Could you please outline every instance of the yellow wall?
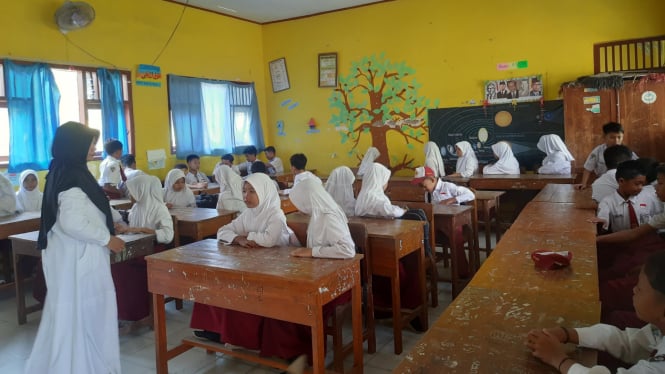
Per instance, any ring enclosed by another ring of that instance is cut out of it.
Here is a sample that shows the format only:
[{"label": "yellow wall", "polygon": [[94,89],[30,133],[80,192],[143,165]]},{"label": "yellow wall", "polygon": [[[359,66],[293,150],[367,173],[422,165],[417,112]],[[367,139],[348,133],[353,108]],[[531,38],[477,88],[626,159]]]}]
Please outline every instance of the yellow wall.
[{"label": "yellow wall", "polygon": [[[137,166],[142,169],[147,170],[146,151],[152,149],[170,149],[166,73],[197,77],[255,82],[262,120],[267,123],[265,99],[265,67],[262,49],[262,28],[258,25],[187,7],[178,29],[169,45],[155,64],[161,67],[163,78],[161,88],[132,86]],[[93,55],[120,68],[135,71],[138,64],[152,64],[175,26],[184,6],[160,0],[85,0],[95,8],[96,18],[89,27],[68,33],[66,37]],[[3,1],[0,13],[0,21],[5,31],[0,34],[0,56],[12,58],[89,66],[110,66],[88,56],[66,40],[56,27],[53,18],[54,11],[64,2],[60,0]],[[210,174],[218,158],[207,157],[202,160],[202,170]],[[167,162],[167,169],[149,171],[163,178],[175,161],[172,156]]]},{"label": "yellow wall", "polygon": [[[592,45],[599,42],[665,34],[663,19],[665,4],[662,0],[625,1],[621,0],[548,0],[474,1],[399,0],[392,2],[309,18],[263,26],[265,63],[285,56],[292,89],[272,94],[267,76],[268,139],[273,139],[278,152],[287,163],[289,154],[303,151],[309,158],[308,166],[326,173],[338,165],[359,163],[355,155],[349,156],[350,146],[341,144],[339,135],[328,122],[334,113],[327,103],[333,89],[317,87],[317,54],[327,52],[338,52],[339,75],[348,76],[351,62],[375,54],[385,53],[388,59],[404,62],[415,70],[414,78],[423,85],[418,94],[440,101],[440,107],[467,106],[472,99],[478,104],[482,103],[483,81],[538,74],[543,74],[545,99],[557,99],[560,83],[593,73]],[[412,151],[407,151],[402,139],[393,136],[388,146],[401,157],[405,152],[415,153],[417,163],[422,163],[424,157],[421,143]],[[496,64],[527,59],[528,69],[501,71],[496,70]],[[319,125],[320,134],[306,135],[307,121],[313,116]],[[275,122],[284,120],[286,136],[278,137]],[[280,104],[288,99],[300,104],[292,110]],[[357,149],[363,154],[370,143],[362,141]]]}]

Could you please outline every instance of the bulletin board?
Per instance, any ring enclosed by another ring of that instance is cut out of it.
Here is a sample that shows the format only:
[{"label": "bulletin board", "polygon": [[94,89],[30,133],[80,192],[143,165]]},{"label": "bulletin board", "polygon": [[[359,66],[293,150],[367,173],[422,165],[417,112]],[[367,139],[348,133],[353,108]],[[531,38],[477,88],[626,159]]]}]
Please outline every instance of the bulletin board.
[{"label": "bulletin board", "polygon": [[455,143],[465,140],[471,144],[481,164],[486,164],[495,160],[490,146],[500,141],[506,141],[511,144],[513,152],[518,160],[521,167],[527,170],[536,170],[545,155],[537,149],[536,144],[541,136],[547,134],[558,134],[565,142],[564,133],[564,124],[563,103],[562,99],[553,101],[516,103],[515,107],[511,104],[499,104],[495,105],[432,109],[428,110],[429,138],[439,146],[445,164],[454,169],[457,158],[455,151]]}]

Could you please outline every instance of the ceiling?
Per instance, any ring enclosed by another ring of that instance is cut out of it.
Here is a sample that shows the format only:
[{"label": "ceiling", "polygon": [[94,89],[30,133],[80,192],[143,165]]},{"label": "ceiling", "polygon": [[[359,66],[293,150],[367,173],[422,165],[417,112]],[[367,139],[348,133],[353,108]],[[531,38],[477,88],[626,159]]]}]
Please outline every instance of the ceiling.
[{"label": "ceiling", "polygon": [[394,0],[165,0],[168,1],[186,4],[192,7],[203,9],[241,19],[261,24],[269,23],[319,14],[339,10]]}]

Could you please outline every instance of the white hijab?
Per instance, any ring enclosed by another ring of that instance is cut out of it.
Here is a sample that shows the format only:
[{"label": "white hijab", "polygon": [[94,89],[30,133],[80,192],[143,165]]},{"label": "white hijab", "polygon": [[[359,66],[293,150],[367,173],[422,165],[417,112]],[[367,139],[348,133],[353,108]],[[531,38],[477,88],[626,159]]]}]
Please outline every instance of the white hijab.
[{"label": "white hijab", "polygon": [[456,167],[456,173],[458,173],[463,177],[467,178],[476,173],[478,169],[478,161],[475,153],[472,148],[471,144],[467,141],[460,141],[454,145],[461,150],[462,156],[457,158]]},{"label": "white hijab", "polygon": [[235,211],[243,212],[246,208],[242,195],[242,184],[243,182],[240,176],[234,172],[228,165],[219,165],[213,172],[216,181],[219,183],[220,191],[216,209],[236,210]]},{"label": "white hijab", "polygon": [[10,180],[2,173],[0,173],[0,216],[5,216],[15,214],[17,205],[16,198],[12,184]]},{"label": "white hijab", "polygon": [[362,160],[357,173],[358,177],[365,175],[371,167],[374,162],[380,155],[380,153],[377,148],[373,147],[369,147]]},{"label": "white hijab", "polygon": [[306,214],[311,216],[307,231],[307,247],[312,248],[316,246],[325,246],[335,242],[344,235],[349,233],[348,224],[348,220],[345,213],[330,195],[314,180],[306,180],[294,187],[292,196],[290,194],[290,199],[298,210]]},{"label": "white hijab", "polygon": [[442,159],[440,150],[436,143],[430,141],[425,144],[425,165],[431,168],[434,172],[437,178],[445,176],[445,168],[444,163]]},{"label": "white hijab", "polygon": [[498,161],[491,165],[486,166],[483,171],[484,174],[520,174],[519,164],[517,160],[514,156],[511,148],[509,144],[503,141],[501,141],[491,146],[492,151],[499,157]]},{"label": "white hijab", "polygon": [[542,160],[542,166],[539,170],[539,173],[544,174],[569,174],[571,170],[571,162],[574,158],[567,148],[565,144],[557,134],[548,134],[540,137],[536,147],[542,152],[546,153],[546,157]]},{"label": "white hijab", "polygon": [[145,175],[139,175],[131,179],[126,182],[129,193],[136,201],[129,212],[129,225],[132,227],[143,227],[153,229],[157,229],[157,224],[162,217],[171,215],[163,202],[163,192],[160,181],[156,176]]},{"label": "white hijab", "polygon": [[180,179],[185,179],[185,175],[183,171],[179,169],[173,169],[166,175],[164,190],[164,201],[173,205],[173,207],[196,207],[196,199],[192,191],[185,183],[184,188],[180,191],[175,191],[172,186]]},{"label": "white hijab", "polygon": [[343,210],[347,216],[353,216],[355,213],[356,200],[354,196],[353,185],[355,178],[351,169],[345,166],[341,166],[333,169],[325,184],[325,189]]},{"label": "white hijab", "polygon": [[41,211],[42,201],[42,193],[38,186],[30,192],[24,188],[23,183],[28,176],[32,175],[39,181],[37,174],[34,170],[28,169],[20,173],[19,182],[19,189],[16,193],[16,210],[21,212],[32,211]]},{"label": "white hijab", "polygon": [[364,177],[362,182],[362,186],[356,202],[355,213],[356,216],[370,216],[393,217],[393,210],[391,202],[384,192],[384,187],[389,181],[391,173],[386,167],[378,163],[373,163]]}]

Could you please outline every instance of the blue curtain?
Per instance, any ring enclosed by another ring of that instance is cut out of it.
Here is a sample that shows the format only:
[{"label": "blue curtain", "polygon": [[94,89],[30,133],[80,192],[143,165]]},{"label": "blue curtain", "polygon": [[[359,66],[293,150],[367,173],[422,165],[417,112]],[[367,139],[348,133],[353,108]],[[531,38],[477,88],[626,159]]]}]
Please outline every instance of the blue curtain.
[{"label": "blue curtain", "polygon": [[181,159],[192,153],[200,153],[204,148],[204,139],[205,133],[203,117],[201,89],[201,79],[183,77],[168,75],[169,89],[169,104],[171,112],[174,133],[176,148],[176,156]]},{"label": "blue curtain", "polygon": [[122,87],[123,89],[122,75],[117,71],[109,71],[103,68],[98,68],[97,74],[100,85],[100,99],[102,110],[102,138],[103,142],[111,138],[119,140],[123,145],[124,149],[128,151],[128,138]]},{"label": "blue curtain", "polygon": [[59,108],[60,94],[51,70],[47,65],[42,63],[26,65],[13,63],[9,60],[4,60],[5,74],[5,88],[8,106],[10,137],[10,150],[8,171],[13,173],[28,169],[43,170],[48,169],[50,158],[50,147],[56,130],[59,124]]},{"label": "blue curtain", "polygon": [[[249,137],[249,144],[238,144],[239,137],[235,133],[234,153],[239,154],[243,152],[245,146],[252,145],[256,146],[258,150],[263,150],[265,146],[259,111],[257,98],[255,90],[254,83],[248,84],[239,84],[228,82],[231,94],[231,105],[232,111],[241,110],[246,113],[248,117],[246,122],[248,129],[241,129],[239,125],[234,123],[232,127],[236,132],[242,131]],[[235,115],[231,117],[235,120]]]}]

